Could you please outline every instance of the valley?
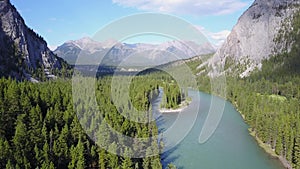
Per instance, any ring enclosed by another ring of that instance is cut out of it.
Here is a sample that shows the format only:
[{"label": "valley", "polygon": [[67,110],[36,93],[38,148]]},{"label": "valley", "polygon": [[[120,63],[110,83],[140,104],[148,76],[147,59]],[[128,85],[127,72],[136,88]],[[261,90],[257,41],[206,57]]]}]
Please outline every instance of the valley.
[{"label": "valley", "polygon": [[[158,169],[162,168],[171,169],[218,168],[230,169],[251,168],[266,169],[300,169],[300,2],[296,0],[253,0],[248,8],[239,18],[231,32],[218,48],[207,39],[201,44],[188,40],[169,40],[158,43],[143,42],[139,43],[120,42],[113,39],[99,42],[95,38],[86,36],[75,40],[65,41],[54,50],[50,50],[46,41],[43,37],[27,26],[19,11],[10,0],[0,0],[0,168],[13,169],[32,168],[52,169],[56,168],[83,169],[87,168],[116,169]],[[207,128],[213,131],[206,141],[202,143],[200,137]],[[218,81],[226,89],[222,95],[218,95],[220,88],[215,89],[212,83]],[[223,39],[214,34],[198,27],[211,38]],[[60,21],[56,17],[47,21]],[[118,3],[114,1],[112,6],[117,7]],[[215,117],[215,121],[209,121],[210,117]],[[217,115],[222,115],[219,122]]]}]

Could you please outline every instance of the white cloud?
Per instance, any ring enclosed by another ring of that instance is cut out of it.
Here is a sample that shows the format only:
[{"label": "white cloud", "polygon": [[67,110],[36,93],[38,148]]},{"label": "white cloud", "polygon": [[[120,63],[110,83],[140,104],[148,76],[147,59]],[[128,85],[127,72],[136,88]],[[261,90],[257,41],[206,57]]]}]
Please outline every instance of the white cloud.
[{"label": "white cloud", "polygon": [[246,0],[248,1],[242,0],[111,0],[116,4],[127,7],[133,7],[141,10],[148,11],[163,12],[177,14],[183,14],[200,16],[203,15],[218,15],[230,13],[234,12],[248,5],[253,0]]},{"label": "white cloud", "polygon": [[224,30],[219,32],[213,33],[211,33],[210,36],[212,39],[216,41],[216,45],[219,46],[223,44],[230,33],[230,31],[228,30]]},{"label": "white cloud", "polygon": [[230,32],[229,30],[224,30],[217,32],[212,32],[208,30],[201,26],[194,26],[197,28],[206,36],[211,43],[217,47],[220,47],[225,41],[228,36],[229,36]]}]

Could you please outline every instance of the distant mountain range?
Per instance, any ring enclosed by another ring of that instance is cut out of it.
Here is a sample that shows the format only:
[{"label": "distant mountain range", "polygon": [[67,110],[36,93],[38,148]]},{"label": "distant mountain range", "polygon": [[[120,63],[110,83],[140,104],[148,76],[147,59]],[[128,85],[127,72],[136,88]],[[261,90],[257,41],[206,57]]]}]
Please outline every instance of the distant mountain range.
[{"label": "distant mountain range", "polygon": [[215,48],[209,43],[205,43],[200,45],[192,41],[171,41],[160,44],[149,44],[141,43],[133,44],[121,43],[113,40],[102,42],[98,42],[88,37],[73,41],[69,41],[58,47],[54,52],[56,54],[60,57],[64,59],[70,64],[75,64],[78,57],[82,58],[79,64],[86,65],[94,65],[98,60],[102,59],[102,65],[114,66],[118,65],[122,62],[126,62],[127,66],[136,66],[155,65],[164,64],[175,60],[191,58],[197,55],[209,54],[215,52]]},{"label": "distant mountain range", "polygon": [[225,42],[217,51],[210,43],[198,44],[191,41],[171,41],[160,44],[146,44],[142,43],[132,44],[123,43],[112,40],[103,42],[98,42],[90,38],[84,38],[64,43],[53,52],[47,47],[47,43],[37,34],[31,29],[27,27],[23,19],[9,0],[0,0],[0,76],[11,77],[19,79],[26,79],[34,81],[43,76],[49,78],[55,77],[55,72],[63,67],[68,65],[64,60],[71,64],[75,64],[78,58],[80,65],[98,65],[97,61],[102,60],[101,65],[108,66],[116,66],[121,64],[123,67],[142,66],[155,66],[164,64],[178,60],[191,58],[195,56],[215,53],[215,55],[200,65],[197,69],[202,69],[207,66],[210,70],[208,74],[213,76],[218,68],[218,64],[223,65],[226,73],[238,75],[241,77],[249,76],[254,69],[260,69],[264,60],[278,54],[289,52],[294,44],[293,39],[286,39],[287,35],[293,30],[293,17],[295,13],[299,12],[300,0],[255,0],[249,8],[240,18]]},{"label": "distant mountain range", "polygon": [[0,3],[0,76],[12,77],[20,80],[22,79],[26,79],[34,81],[38,80],[39,77],[46,77],[51,78],[55,77],[53,73],[55,69],[61,69],[66,63],[61,59],[56,56],[52,51],[48,49],[47,44],[43,39],[31,29],[27,27],[23,19],[17,11],[15,7],[11,4],[9,0],[1,0]]}]

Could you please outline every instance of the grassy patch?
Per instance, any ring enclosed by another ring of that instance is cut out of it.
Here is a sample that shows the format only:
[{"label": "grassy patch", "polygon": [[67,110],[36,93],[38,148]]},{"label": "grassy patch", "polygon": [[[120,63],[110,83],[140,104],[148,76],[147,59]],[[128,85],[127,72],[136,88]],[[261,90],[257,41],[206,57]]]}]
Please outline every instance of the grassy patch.
[{"label": "grassy patch", "polygon": [[268,96],[268,98],[273,99],[271,100],[283,102],[287,101],[287,98],[285,96],[275,95],[276,94],[268,95],[263,95],[259,93],[257,93],[257,96],[262,96],[260,97]]}]

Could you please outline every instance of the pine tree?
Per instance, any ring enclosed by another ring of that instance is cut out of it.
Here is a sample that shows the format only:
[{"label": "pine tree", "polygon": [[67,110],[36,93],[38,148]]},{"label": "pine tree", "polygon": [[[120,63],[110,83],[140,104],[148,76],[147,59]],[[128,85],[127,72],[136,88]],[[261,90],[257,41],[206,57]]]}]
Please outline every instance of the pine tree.
[{"label": "pine tree", "polygon": [[43,155],[43,160],[45,163],[45,165],[49,163],[50,159],[49,160],[50,156],[49,158],[50,150],[47,140],[46,141],[43,146],[43,153],[42,157]]},{"label": "pine tree", "polygon": [[153,168],[158,169],[162,169],[162,167],[159,156],[158,157],[154,157],[154,158],[151,162],[151,168],[152,168],[155,169]]},{"label": "pine tree", "polygon": [[13,164],[12,164],[10,160],[9,159],[5,167],[7,169],[14,169],[15,168]]},{"label": "pine tree", "polygon": [[17,81],[10,81],[9,84],[7,91],[4,93],[5,99],[5,103],[10,106],[5,106],[3,111],[4,111],[1,118],[2,118],[1,128],[5,129],[7,138],[9,141],[12,137],[14,132],[16,117],[17,119],[18,113],[19,115],[21,111],[20,104],[20,90],[16,82]]},{"label": "pine tree", "polygon": [[21,101],[22,111],[23,112],[29,112],[32,106],[31,105],[30,99],[26,93],[22,93],[20,99],[21,99],[20,103]]},{"label": "pine tree", "polygon": [[144,157],[143,160],[143,164],[142,162],[143,169],[150,169],[150,158],[148,157]]},{"label": "pine tree", "polygon": [[84,169],[85,163],[85,156],[84,158],[85,153],[84,146],[80,138],[76,148],[77,149],[77,153],[78,159],[76,167],[78,169]]},{"label": "pine tree", "polygon": [[49,169],[55,169],[55,166],[53,162],[50,162]]},{"label": "pine tree", "polygon": [[41,130],[43,126],[42,119],[42,115],[40,107],[37,104],[37,106],[31,109],[29,116],[30,123],[29,124],[30,139],[33,144],[37,144],[40,147],[42,144],[42,134]]},{"label": "pine tree", "polygon": [[124,153],[125,156],[122,162],[122,169],[128,169],[132,168],[133,163],[132,162],[130,156],[131,153],[132,155],[132,151],[127,147],[126,146]]},{"label": "pine tree", "polygon": [[35,164],[38,166],[40,166],[43,158],[41,152],[41,151],[36,144],[34,148],[35,156]]},{"label": "pine tree", "polygon": [[12,81],[8,87],[7,92],[5,95],[7,100],[7,102],[9,106],[9,107],[8,111],[11,112],[18,114],[19,113],[21,109],[20,108],[20,90],[17,83],[15,82],[17,81]]},{"label": "pine tree", "polygon": [[76,164],[77,156],[76,148],[72,145],[70,149],[70,154],[71,160],[69,164],[68,165],[68,169],[74,169]]},{"label": "pine tree", "polygon": [[32,168],[29,160],[25,157],[23,159],[24,164],[24,168],[27,169],[31,169]]},{"label": "pine tree", "polygon": [[80,124],[77,118],[74,118],[72,122],[70,127],[71,131],[71,134],[74,141],[77,142],[78,140],[82,134],[82,129]]},{"label": "pine tree", "polygon": [[55,141],[54,144],[53,150],[55,154],[58,158],[57,162],[57,166],[61,168],[66,168],[67,166],[66,161],[67,163],[68,148],[67,141],[69,132],[68,131],[68,127],[69,126],[65,125],[61,132],[61,133],[58,138],[59,139]]},{"label": "pine tree", "polygon": [[5,139],[0,138],[0,151],[1,149],[0,154],[0,168],[4,168],[6,164],[5,162],[9,160],[10,161],[11,154],[10,149],[10,147],[8,141]]},{"label": "pine tree", "polygon": [[42,135],[42,140],[47,140],[48,138],[48,134],[46,124],[46,122],[44,121],[41,133]]},{"label": "pine tree", "polygon": [[25,162],[23,161],[26,156],[29,151],[30,153],[30,146],[28,140],[28,136],[27,127],[24,123],[23,121],[24,121],[26,115],[24,114],[18,116],[15,134],[13,138],[14,149],[14,153],[15,159],[20,166],[25,166]]},{"label": "pine tree", "polygon": [[108,152],[110,152],[108,156],[108,166],[111,168],[117,168],[115,169],[119,168],[119,165],[118,156],[116,155],[117,151],[117,145],[115,142],[113,143],[109,146]]},{"label": "pine tree", "polygon": [[76,147],[72,146],[70,151],[71,155],[71,161],[68,166],[69,169],[77,168],[82,169],[85,167],[84,146],[81,140],[80,138]]},{"label": "pine tree", "polygon": [[105,150],[104,149],[100,149],[99,154],[99,168],[102,169],[106,169],[107,157],[105,153]]}]

